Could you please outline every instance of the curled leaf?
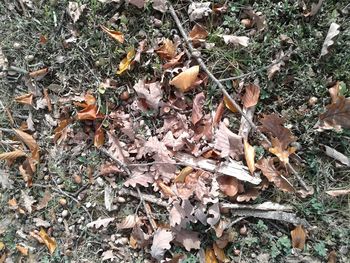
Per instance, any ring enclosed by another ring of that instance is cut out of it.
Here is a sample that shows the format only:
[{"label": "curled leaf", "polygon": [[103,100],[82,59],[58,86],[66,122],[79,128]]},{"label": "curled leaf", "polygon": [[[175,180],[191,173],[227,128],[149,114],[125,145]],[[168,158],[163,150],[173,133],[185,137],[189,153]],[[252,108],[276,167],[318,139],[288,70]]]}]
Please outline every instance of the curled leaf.
[{"label": "curled leaf", "polygon": [[183,92],[185,92],[189,91],[189,90],[196,80],[199,72],[199,66],[197,65],[187,69],[181,73],[179,74],[170,81],[170,84],[175,86],[177,88]]},{"label": "curled leaf", "polygon": [[40,236],[47,247],[51,255],[56,250],[57,244],[54,238],[49,237],[49,236],[43,228],[42,227],[39,233]]},{"label": "curled leaf", "polygon": [[29,105],[32,105],[33,101],[33,93],[30,93],[26,94],[19,96],[15,98],[15,101],[18,103]]},{"label": "curled leaf", "polygon": [[217,182],[219,183],[219,187],[222,192],[228,196],[235,196],[238,192],[240,188],[240,182],[235,178],[231,176],[224,175],[217,178]]},{"label": "curled leaf", "polygon": [[102,25],[100,26],[102,30],[106,33],[112,38],[121,43],[125,42],[124,41],[124,37],[123,33],[119,32],[120,31],[111,30],[106,27]]},{"label": "curled leaf", "polygon": [[94,105],[89,105],[85,108],[77,113],[77,119],[80,120],[93,120],[100,119],[104,117],[101,113],[98,113],[98,109],[97,105],[93,104]]},{"label": "curled leaf", "polygon": [[224,103],[227,108],[232,112],[234,113],[238,112],[238,111],[234,105],[233,104],[228,97],[224,96]]},{"label": "curled leaf", "polygon": [[99,148],[104,144],[105,138],[104,132],[101,126],[100,127],[96,129],[94,137],[94,146],[98,148]]},{"label": "curled leaf", "polygon": [[14,160],[20,157],[22,157],[26,155],[26,153],[20,150],[14,150],[14,151],[2,153],[0,155],[0,160]]},{"label": "curled leaf", "polygon": [[255,148],[249,144],[247,140],[245,138],[244,140],[244,149],[245,157],[249,171],[253,174],[255,170]]},{"label": "curled leaf", "polygon": [[32,154],[32,158],[36,161],[39,161],[39,147],[35,139],[30,135],[18,129],[13,129],[16,135],[23,143],[27,145],[27,146],[30,150]]},{"label": "curled leaf", "polygon": [[341,26],[333,22],[330,26],[326,37],[323,44],[321,51],[321,53],[320,57],[324,56],[324,55],[328,54],[328,48],[334,44],[333,38],[339,34],[341,32],[338,30],[340,27]]},{"label": "curled leaf", "polygon": [[125,58],[120,62],[118,71],[116,72],[119,76],[121,74],[125,71],[129,69],[130,69],[131,62],[132,63],[136,53],[134,48],[132,48],[127,54]]},{"label": "curled leaf", "polygon": [[163,42],[162,46],[156,50],[156,53],[162,58],[167,60],[171,60],[171,59],[175,58],[176,54],[176,48],[173,42],[169,39],[165,39]]},{"label": "curled leaf", "polygon": [[245,36],[241,36],[227,35],[223,35],[224,42],[227,44],[240,45],[246,47],[248,46],[249,42],[249,38]]},{"label": "curled leaf", "polygon": [[246,87],[245,91],[246,91],[242,99],[244,107],[248,108],[254,106],[258,103],[260,93],[260,89],[259,86],[252,84],[250,84]]},{"label": "curled leaf", "polygon": [[327,108],[326,112],[320,115],[319,118],[320,119],[319,128],[321,130],[335,129],[335,130],[339,131],[343,128],[350,129],[350,98],[339,97],[336,101],[336,102],[331,104],[326,107]]}]

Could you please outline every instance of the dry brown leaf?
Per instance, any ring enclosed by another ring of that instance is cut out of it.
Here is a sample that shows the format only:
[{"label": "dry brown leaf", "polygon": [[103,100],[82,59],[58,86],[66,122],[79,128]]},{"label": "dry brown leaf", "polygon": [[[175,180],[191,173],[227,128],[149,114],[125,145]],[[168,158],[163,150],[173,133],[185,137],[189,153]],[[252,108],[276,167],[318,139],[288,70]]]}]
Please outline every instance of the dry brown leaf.
[{"label": "dry brown leaf", "polygon": [[249,84],[245,89],[246,92],[245,93],[242,99],[244,107],[248,108],[256,105],[258,102],[260,94],[260,87],[254,84]]},{"label": "dry brown leaf", "polygon": [[45,191],[44,196],[42,198],[39,202],[39,203],[36,208],[36,210],[40,210],[46,208],[49,202],[52,198],[50,191],[48,189],[46,190]]},{"label": "dry brown leaf", "polygon": [[172,197],[177,195],[172,191],[171,187],[170,187],[160,180],[157,180],[157,184],[161,190],[161,193],[167,198]]},{"label": "dry brown leaf", "polygon": [[73,121],[70,119],[64,119],[60,121],[58,125],[54,130],[54,139],[53,139],[55,143],[59,144],[67,138],[67,129],[68,125]]},{"label": "dry brown leaf", "polygon": [[14,150],[14,151],[2,153],[0,155],[0,160],[14,160],[20,157],[26,156],[26,153],[20,150]]},{"label": "dry brown leaf", "polygon": [[341,153],[333,148],[330,147],[326,145],[324,145],[324,146],[326,150],[326,155],[327,155],[332,158],[333,158],[338,161],[345,165],[350,167],[350,158]]},{"label": "dry brown leaf", "polygon": [[283,176],[280,173],[275,167],[274,164],[274,159],[269,157],[267,158],[263,158],[259,160],[256,164],[256,167],[260,169],[265,177],[270,181],[268,182],[273,182],[277,187],[284,191],[289,192],[295,192],[295,190],[291,183]]},{"label": "dry brown leaf", "polygon": [[32,179],[34,174],[36,170],[36,162],[32,159],[34,158],[27,158],[19,167],[19,171],[27,185],[27,187],[31,187],[32,185]]},{"label": "dry brown leaf", "polygon": [[329,91],[332,101],[332,103],[335,103],[338,99],[340,96],[339,91],[340,93],[340,83],[338,80],[335,85],[330,88],[329,87]]},{"label": "dry brown leaf", "polygon": [[328,256],[328,260],[327,263],[336,263],[337,259],[336,253],[333,249],[329,254]]},{"label": "dry brown leaf", "polygon": [[268,74],[268,79],[271,80],[273,79],[277,72],[279,72],[281,69],[285,64],[285,63],[282,58],[285,56],[284,52],[282,51],[280,51],[277,55],[275,60],[272,61],[272,66],[268,68],[267,72]]},{"label": "dry brown leaf", "polygon": [[325,55],[329,53],[328,48],[334,44],[333,38],[337,36],[340,32],[338,29],[340,28],[340,25],[337,24],[333,22],[330,26],[326,37],[323,44],[321,51],[320,57],[324,56]]},{"label": "dry brown leaf", "polygon": [[193,41],[195,43],[199,43],[197,42],[203,41],[207,38],[208,34],[208,33],[204,27],[198,24],[195,24],[191,31],[189,33],[189,39]]},{"label": "dry brown leaf", "polygon": [[255,148],[249,144],[247,140],[245,138],[244,140],[244,150],[246,162],[250,172],[252,173],[250,174],[254,174],[255,168]]},{"label": "dry brown leaf", "polygon": [[213,126],[216,127],[221,121],[222,117],[224,113],[225,107],[224,101],[222,100],[219,104],[216,110],[213,120]]},{"label": "dry brown leaf", "polygon": [[98,148],[99,148],[103,145],[105,141],[105,137],[104,132],[102,128],[102,124],[100,127],[96,129],[94,137],[94,146]]},{"label": "dry brown leaf", "polygon": [[350,194],[350,189],[338,189],[336,190],[330,190],[326,191],[327,194],[334,197],[345,195],[346,195]]},{"label": "dry brown leaf", "polygon": [[30,135],[22,131],[17,129],[13,129],[13,130],[18,138],[29,148],[32,154],[32,158],[36,161],[39,161],[39,147],[35,139]]},{"label": "dry brown leaf", "polygon": [[25,191],[21,190],[21,201],[23,204],[23,205],[28,212],[30,215],[32,211],[32,205],[37,201],[34,198]]},{"label": "dry brown leaf", "polygon": [[298,225],[295,229],[291,231],[292,242],[292,246],[293,248],[297,248],[303,250],[305,245],[306,239],[306,233],[302,225]]},{"label": "dry brown leaf", "polygon": [[122,43],[124,42],[124,37],[123,33],[119,32],[120,31],[111,30],[106,27],[102,25],[100,26],[102,30],[106,33],[112,38],[116,40],[117,42]]},{"label": "dry brown leaf", "polygon": [[173,239],[174,237],[171,231],[164,229],[160,229],[160,228],[156,230],[153,238],[153,242],[151,248],[151,253],[152,257],[158,260],[162,259],[166,251],[170,249],[171,247],[170,243]]},{"label": "dry brown leaf", "polygon": [[180,53],[173,58],[171,59],[163,65],[163,69],[165,70],[173,67],[182,63],[180,61],[185,53],[186,52],[182,52]]},{"label": "dry brown leaf", "polygon": [[203,108],[205,101],[205,96],[203,92],[202,92],[198,94],[197,94],[193,100],[192,117],[191,119],[193,124],[195,125],[202,119],[203,115]]},{"label": "dry brown leaf", "polygon": [[126,57],[120,62],[118,71],[115,73],[118,75],[122,74],[124,71],[129,70],[132,63],[134,59],[136,53],[134,48],[131,48],[127,53]]},{"label": "dry brown leaf", "polygon": [[216,258],[214,250],[210,248],[207,248],[205,251],[205,263],[218,263],[217,259]]},{"label": "dry brown leaf", "polygon": [[342,128],[350,129],[350,98],[339,97],[336,102],[326,106],[327,109],[325,113],[321,114],[319,117],[320,120],[319,127],[322,130],[334,129],[338,131],[342,130]]},{"label": "dry brown leaf", "polygon": [[223,100],[225,105],[230,111],[234,113],[238,112],[238,111],[231,101],[230,101],[225,95]]},{"label": "dry brown leaf", "polygon": [[217,180],[219,184],[219,187],[222,192],[228,196],[234,196],[238,193],[240,188],[241,188],[240,183],[237,179],[231,176],[222,175],[224,176],[218,176]]},{"label": "dry brown leaf", "polygon": [[139,224],[139,219],[137,215],[135,214],[130,214],[132,215],[128,215],[126,218],[125,217],[121,223],[117,223],[117,228],[120,229],[125,229],[134,228],[134,227],[138,222]]},{"label": "dry brown leaf", "polygon": [[23,104],[30,105],[32,106],[33,100],[33,93],[27,93],[29,94],[20,95],[22,96],[17,96],[15,99],[16,102],[19,103]]},{"label": "dry brown leaf", "polygon": [[223,249],[219,247],[216,243],[213,243],[213,247],[214,253],[215,254],[217,259],[221,262],[226,262],[227,258]]},{"label": "dry brown leaf", "polygon": [[93,120],[100,119],[104,118],[104,115],[97,110],[99,110],[97,105],[93,104],[91,105],[89,105],[82,110],[77,113],[77,119],[80,120]]},{"label": "dry brown leaf", "polygon": [[289,155],[294,153],[296,150],[296,148],[294,147],[288,147],[287,149],[283,149],[282,146],[281,142],[276,138],[272,137],[271,141],[273,147],[270,147],[269,150],[272,154],[276,155],[279,159],[281,161],[285,164],[289,163]]},{"label": "dry brown leaf", "polygon": [[175,236],[176,234],[175,241],[176,241],[183,245],[187,251],[190,251],[192,249],[200,249],[200,246],[201,242],[199,237],[199,233],[190,230],[184,229],[179,230],[181,231],[175,231]]},{"label": "dry brown leaf", "polygon": [[48,73],[49,69],[47,68],[42,68],[44,69],[40,69],[29,73],[29,76],[34,79],[36,80],[40,80]]},{"label": "dry brown leaf", "polygon": [[51,255],[56,250],[57,244],[54,238],[50,237],[42,227],[39,233],[40,236],[47,247]]},{"label": "dry brown leaf", "polygon": [[27,256],[28,256],[29,252],[29,249],[26,247],[22,246],[18,244],[16,244],[16,248],[22,255]]},{"label": "dry brown leaf", "polygon": [[189,166],[184,167],[174,180],[175,183],[183,183],[185,180],[186,176],[190,174],[193,170],[193,168]]},{"label": "dry brown leaf", "polygon": [[174,42],[169,39],[165,39],[163,42],[162,46],[159,47],[156,51],[157,54],[162,58],[167,60],[171,60],[171,59],[175,58],[176,54],[176,48]]},{"label": "dry brown leaf", "polygon": [[256,26],[256,27],[258,31],[259,32],[263,31],[266,27],[267,26],[266,17],[263,15],[259,15],[253,11],[250,7],[246,8],[243,8],[243,12],[247,15],[252,22],[251,27]]},{"label": "dry brown leaf", "polygon": [[214,146],[215,149],[220,151],[221,153],[221,157],[224,158],[228,156],[233,157],[231,158],[237,159],[242,155],[243,155],[244,148],[243,146],[242,137],[236,134],[235,134],[228,128],[226,126],[223,122],[221,122],[214,136],[215,141]]},{"label": "dry brown leaf", "polygon": [[245,191],[245,193],[238,195],[236,199],[239,202],[248,202],[252,200],[255,200],[259,195],[259,189],[257,188],[250,188],[249,190]]},{"label": "dry brown leaf", "polygon": [[169,84],[173,85],[177,88],[183,92],[187,92],[192,86],[196,80],[199,73],[199,66],[197,65],[198,66],[194,66],[185,70],[181,73],[179,74],[170,81]]},{"label": "dry brown leaf", "polygon": [[147,104],[148,107],[152,109],[157,110],[161,106],[163,94],[162,87],[161,83],[157,81],[158,82],[149,83],[145,83],[145,81],[140,79],[133,87],[135,90],[137,94],[139,99],[144,99]]},{"label": "dry brown leaf", "polygon": [[113,263],[113,259],[118,258],[119,257],[114,256],[113,251],[114,250],[106,250],[108,251],[104,251],[102,254],[102,262],[107,260],[111,260]]},{"label": "dry brown leaf", "polygon": [[294,142],[296,141],[296,137],[294,137],[290,130],[284,127],[283,125],[284,121],[282,117],[281,119],[277,114],[271,114],[269,115],[264,115],[263,119],[259,120],[262,124],[262,126],[260,126],[261,131],[269,133],[271,138],[272,137],[276,138],[279,140],[281,149],[286,150],[290,143]]},{"label": "dry brown leaf", "polygon": [[245,36],[241,36],[227,35],[223,35],[223,39],[226,44],[240,45],[244,47],[247,47],[249,43],[249,38]]}]

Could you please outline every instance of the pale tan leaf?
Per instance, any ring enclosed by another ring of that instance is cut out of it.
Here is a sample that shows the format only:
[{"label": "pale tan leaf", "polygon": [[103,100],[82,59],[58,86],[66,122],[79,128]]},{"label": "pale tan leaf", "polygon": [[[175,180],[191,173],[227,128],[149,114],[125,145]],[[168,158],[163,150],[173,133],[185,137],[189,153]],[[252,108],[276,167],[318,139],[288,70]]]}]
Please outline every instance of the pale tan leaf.
[{"label": "pale tan leaf", "polygon": [[199,67],[198,65],[187,69],[186,70],[179,74],[170,81],[169,84],[173,85],[177,88],[183,92],[187,92],[191,87],[196,80],[199,72]]},{"label": "pale tan leaf", "polygon": [[156,51],[157,54],[162,58],[167,60],[171,60],[171,59],[175,58],[176,54],[176,48],[174,42],[169,39],[165,39],[163,42],[162,46],[159,47]]},{"label": "pale tan leaf", "polygon": [[86,6],[84,3],[84,5],[80,5],[76,2],[69,2],[68,6],[68,10],[67,10],[69,15],[73,21],[73,23],[76,23],[79,19]]},{"label": "pale tan leaf", "polygon": [[117,228],[120,229],[126,229],[133,228],[139,221],[139,219],[137,215],[135,214],[130,214],[132,215],[128,215],[126,218],[125,217],[121,223],[117,223]]},{"label": "pale tan leaf", "polygon": [[108,251],[104,251],[102,254],[102,261],[111,260],[113,261],[113,259],[117,258],[117,257],[113,255],[113,250],[106,250]]},{"label": "pale tan leaf", "polygon": [[306,239],[306,233],[302,225],[298,225],[295,229],[291,231],[292,243],[293,248],[297,248],[303,250],[305,245]]},{"label": "pale tan leaf", "polygon": [[20,150],[14,150],[14,151],[2,153],[0,155],[0,160],[14,160],[20,157],[26,156],[26,153]]},{"label": "pale tan leaf", "polygon": [[167,1],[165,0],[154,0],[152,1],[153,3],[153,9],[154,9],[163,13],[165,13],[166,12],[168,8],[167,5]]},{"label": "pale tan leaf", "polygon": [[20,95],[22,96],[17,96],[15,99],[16,102],[19,103],[23,104],[30,105],[32,106],[33,100],[33,93],[27,93],[29,94]]},{"label": "pale tan leaf", "polygon": [[223,35],[224,42],[227,44],[240,45],[246,47],[248,46],[249,42],[249,38],[245,36],[241,36],[227,35]]},{"label": "pale tan leaf", "polygon": [[124,41],[124,36],[122,32],[121,34],[121,32],[109,29],[106,27],[102,25],[100,26],[102,30],[106,33],[112,38],[119,42],[119,43],[123,43]]},{"label": "pale tan leaf", "polygon": [[350,189],[338,189],[336,190],[330,190],[326,191],[327,194],[334,197],[345,195],[346,195],[350,194]]},{"label": "pale tan leaf", "polygon": [[26,191],[21,190],[21,200],[25,208],[28,212],[30,215],[32,211],[32,205],[37,201],[32,197],[34,196],[30,196]]},{"label": "pale tan leaf", "polygon": [[42,227],[39,233],[40,236],[47,247],[51,255],[56,250],[57,244],[54,238],[49,236],[43,228]]},{"label": "pale tan leaf", "polygon": [[94,228],[99,229],[102,225],[105,228],[112,222],[116,219],[114,218],[98,218],[98,219],[87,224],[86,226],[89,228],[96,227]]},{"label": "pale tan leaf", "polygon": [[192,249],[200,249],[200,246],[201,242],[199,237],[199,233],[190,230],[184,229],[179,230],[181,231],[175,231],[175,236],[176,234],[175,241],[176,241],[183,245],[187,251],[190,251]]},{"label": "pale tan leaf", "polygon": [[245,93],[242,99],[244,107],[248,108],[256,105],[258,102],[260,94],[260,87],[254,84],[249,84],[245,89],[246,92]]},{"label": "pale tan leaf", "polygon": [[127,2],[141,9],[144,8],[145,2],[145,0],[127,0]]},{"label": "pale tan leaf", "polygon": [[208,208],[208,214],[207,223],[213,227],[215,225],[219,222],[221,214],[220,213],[220,208],[219,203],[214,203],[213,205]]},{"label": "pale tan leaf", "polygon": [[36,80],[40,80],[46,76],[46,75],[49,71],[49,69],[47,68],[41,68],[43,69],[36,70],[29,73],[29,76],[34,79]]},{"label": "pale tan leaf", "polygon": [[18,244],[16,244],[16,248],[22,255],[27,256],[28,256],[29,252],[29,249],[26,247],[22,246]]},{"label": "pale tan leaf", "polygon": [[330,147],[326,145],[324,145],[325,149],[326,149],[326,153],[329,157],[333,158],[338,161],[350,167],[350,158],[341,153],[333,148]]},{"label": "pale tan leaf", "polygon": [[44,196],[42,198],[39,202],[38,207],[37,205],[36,210],[40,210],[46,208],[49,202],[52,198],[50,191],[48,189],[46,190],[45,191]]},{"label": "pale tan leaf", "polygon": [[145,100],[148,106],[152,109],[158,110],[158,109],[162,102],[163,93],[162,88],[160,82],[147,83],[146,84],[144,80],[139,80],[133,87],[135,90],[138,96],[138,98],[143,99]]},{"label": "pale tan leaf", "polygon": [[158,260],[162,259],[166,251],[170,249],[171,247],[170,243],[173,239],[174,238],[172,232],[168,230],[160,228],[156,230],[153,238],[153,242],[151,248],[151,253],[152,257]]},{"label": "pale tan leaf", "polygon": [[219,182],[219,187],[222,192],[228,196],[234,196],[238,193],[240,188],[241,188],[240,183],[237,179],[231,176],[230,176],[222,175],[224,176],[219,176],[217,179],[218,184]]},{"label": "pale tan leaf", "polygon": [[32,154],[33,159],[34,159],[37,161],[39,161],[39,147],[35,139],[30,135],[22,131],[17,129],[13,129],[13,130],[18,138],[24,143],[25,143],[30,150]]},{"label": "pale tan leaf", "polygon": [[335,263],[337,262],[337,258],[336,253],[333,249],[329,254],[328,256],[328,260],[327,263]]},{"label": "pale tan leaf", "polygon": [[328,54],[328,48],[334,44],[333,38],[337,36],[340,32],[338,29],[340,28],[340,25],[337,24],[333,22],[330,26],[326,37],[322,46],[320,58],[321,57],[327,54]]},{"label": "pale tan leaf", "polygon": [[254,174],[255,168],[255,148],[249,144],[249,143],[245,138],[244,143],[244,150],[246,162],[250,172],[252,173],[250,174]]},{"label": "pale tan leaf", "polygon": [[190,40],[194,41],[203,41],[207,38],[208,34],[208,33],[204,27],[198,24],[195,24],[191,31],[189,32],[189,36]]},{"label": "pale tan leaf", "polygon": [[247,190],[242,194],[238,195],[236,199],[238,203],[239,202],[248,202],[252,200],[255,200],[259,195],[259,189],[257,188],[249,188],[251,189]]}]

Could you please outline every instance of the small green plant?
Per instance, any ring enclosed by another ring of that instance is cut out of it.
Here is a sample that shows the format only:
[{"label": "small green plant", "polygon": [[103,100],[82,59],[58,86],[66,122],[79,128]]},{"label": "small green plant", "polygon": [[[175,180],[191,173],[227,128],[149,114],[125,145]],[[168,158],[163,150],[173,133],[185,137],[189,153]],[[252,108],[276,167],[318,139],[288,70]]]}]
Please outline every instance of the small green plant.
[{"label": "small green plant", "polygon": [[314,246],[314,248],[316,255],[317,255],[321,257],[326,257],[327,253],[326,254],[326,249],[325,245],[323,241],[322,241],[318,243],[317,242]]}]

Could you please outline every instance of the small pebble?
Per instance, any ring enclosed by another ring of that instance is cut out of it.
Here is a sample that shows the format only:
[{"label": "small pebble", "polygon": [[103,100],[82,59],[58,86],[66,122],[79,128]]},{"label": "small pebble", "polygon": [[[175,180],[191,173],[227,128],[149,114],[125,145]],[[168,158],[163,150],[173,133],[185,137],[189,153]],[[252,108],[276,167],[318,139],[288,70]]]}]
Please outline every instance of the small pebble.
[{"label": "small pebble", "polygon": [[247,229],[245,225],[242,227],[241,227],[239,231],[241,235],[245,235],[243,236],[247,235]]},{"label": "small pebble", "polygon": [[86,208],[90,208],[92,205],[92,203],[91,202],[87,202],[85,205]]},{"label": "small pebble", "polygon": [[74,231],[75,229],[75,225],[72,225],[68,227],[69,230]]},{"label": "small pebble", "polygon": [[279,230],[276,234],[278,237],[282,237],[283,233],[282,234]]},{"label": "small pebble", "polygon": [[313,106],[317,103],[318,99],[319,98],[312,96],[314,97],[310,97],[308,102],[309,106]]},{"label": "small pebble", "polygon": [[50,177],[49,175],[45,175],[44,178],[45,181],[47,181],[51,178]]},{"label": "small pebble", "polygon": [[257,255],[255,253],[251,253],[251,258],[256,258]]},{"label": "small pebble", "polygon": [[14,42],[13,47],[13,48],[18,50],[19,49],[21,48],[21,44],[17,42]]},{"label": "small pebble", "polygon": [[63,210],[61,214],[63,218],[67,217],[69,213],[68,210]]},{"label": "small pebble", "polygon": [[120,238],[119,238],[115,240],[115,244],[125,245],[128,244],[128,238],[124,237]]},{"label": "small pebble", "polygon": [[57,219],[58,223],[62,223],[63,222],[63,218],[60,217]]},{"label": "small pebble", "polygon": [[60,178],[59,177],[56,181],[57,184],[61,184],[62,183],[62,179]]},{"label": "small pebble", "polygon": [[116,197],[115,201],[119,203],[125,203],[126,201],[127,200],[123,197],[117,196],[119,197]]},{"label": "small pebble", "polygon": [[81,184],[82,182],[82,177],[79,175],[75,175],[77,174],[73,175],[73,178],[76,184]]},{"label": "small pebble", "polygon": [[32,55],[27,55],[26,57],[25,55],[25,60],[28,62],[32,62],[34,60],[34,56]]}]

